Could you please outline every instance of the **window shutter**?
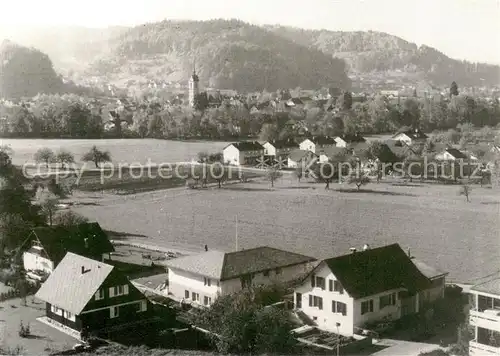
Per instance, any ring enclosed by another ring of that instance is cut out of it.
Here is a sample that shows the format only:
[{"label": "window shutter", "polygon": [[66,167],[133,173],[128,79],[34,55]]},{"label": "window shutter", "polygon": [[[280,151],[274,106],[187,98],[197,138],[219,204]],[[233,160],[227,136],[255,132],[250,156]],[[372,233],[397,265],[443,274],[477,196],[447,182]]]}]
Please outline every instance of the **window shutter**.
[{"label": "window shutter", "polygon": [[313,305],[313,296],[311,295],[309,295],[309,306],[312,307]]},{"label": "window shutter", "polygon": [[333,291],[333,280],[329,280],[329,291]]},{"label": "window shutter", "polygon": [[109,298],[114,297],[115,293],[114,295],[114,287],[110,287],[109,290],[109,295],[111,297]]},{"label": "window shutter", "polygon": [[323,308],[323,303],[321,302],[323,302],[322,298],[318,298],[319,300],[318,299],[319,304],[318,302],[319,306],[319,309],[322,310]]},{"label": "window shutter", "polygon": [[370,300],[369,304],[370,306],[370,312],[373,312],[374,309],[373,304],[373,300]]},{"label": "window shutter", "polygon": [[332,301],[332,312],[335,313],[336,311],[336,302],[334,301]]},{"label": "window shutter", "polygon": [[124,285],[124,294],[127,295],[128,295],[129,291],[129,286],[128,285]]},{"label": "window shutter", "polygon": [[311,277],[311,287],[313,287],[314,289],[315,285],[315,276],[314,273]]}]

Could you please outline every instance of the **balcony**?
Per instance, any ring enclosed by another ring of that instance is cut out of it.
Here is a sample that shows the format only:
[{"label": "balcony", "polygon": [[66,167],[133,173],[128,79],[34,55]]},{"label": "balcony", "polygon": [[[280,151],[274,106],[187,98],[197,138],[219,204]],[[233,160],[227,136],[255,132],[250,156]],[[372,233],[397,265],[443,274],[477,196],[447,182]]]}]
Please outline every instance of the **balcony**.
[{"label": "balcony", "polygon": [[470,310],[469,323],[470,325],[496,331],[500,331],[500,310],[496,309],[488,309],[483,311],[474,310]]},{"label": "balcony", "polygon": [[491,346],[476,342],[478,341],[476,340],[471,340],[469,343],[469,354],[472,356],[476,356],[482,355],[480,356],[491,355],[500,355],[500,348],[498,347]]}]

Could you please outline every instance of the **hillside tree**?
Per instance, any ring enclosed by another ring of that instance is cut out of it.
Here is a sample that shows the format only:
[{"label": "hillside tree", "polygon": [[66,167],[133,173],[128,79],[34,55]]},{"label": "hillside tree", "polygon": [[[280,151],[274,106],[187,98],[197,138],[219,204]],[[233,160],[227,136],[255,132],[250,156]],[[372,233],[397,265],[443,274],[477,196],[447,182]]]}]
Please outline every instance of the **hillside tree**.
[{"label": "hillside tree", "polygon": [[40,148],[34,155],[34,159],[36,163],[45,163],[48,168],[49,164],[55,162],[56,157],[53,151],[49,148],[44,147],[46,148]]},{"label": "hillside tree", "polygon": [[461,185],[459,189],[459,195],[464,196],[466,197],[466,201],[469,202],[470,202],[470,198],[469,200],[470,194],[472,189],[471,186],[465,183]]},{"label": "hillside tree", "polygon": [[453,96],[457,96],[459,95],[458,86],[456,82],[454,80],[451,84],[450,89],[450,99]]},{"label": "hillside tree", "polygon": [[92,162],[94,163],[96,168],[99,168],[99,165],[106,162],[111,162],[111,156],[109,152],[107,151],[103,151],[99,150],[95,145],[91,149],[82,156],[82,161],[87,162]]},{"label": "hillside tree", "polygon": [[71,210],[64,210],[66,211],[61,211],[57,213],[54,217],[53,221],[54,225],[66,226],[69,227],[74,226],[88,222],[88,219],[82,215],[79,214]]},{"label": "hillside tree", "polygon": [[278,168],[274,167],[269,167],[266,172],[266,180],[267,180],[271,183],[271,187],[274,187],[274,182],[281,177],[282,177],[282,173],[281,172]]},{"label": "hillside tree", "polygon": [[65,170],[66,165],[70,165],[75,163],[74,155],[70,152],[65,150],[60,150],[56,155],[55,159],[57,163],[61,164],[61,168]]}]

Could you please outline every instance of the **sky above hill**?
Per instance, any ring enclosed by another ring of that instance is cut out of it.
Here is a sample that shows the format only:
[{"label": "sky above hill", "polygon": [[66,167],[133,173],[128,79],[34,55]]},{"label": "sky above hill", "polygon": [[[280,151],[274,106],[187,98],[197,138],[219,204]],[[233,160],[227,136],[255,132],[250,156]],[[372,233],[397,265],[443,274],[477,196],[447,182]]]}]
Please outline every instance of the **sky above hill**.
[{"label": "sky above hill", "polygon": [[180,19],[203,20],[218,18],[236,18],[256,24],[277,24],[315,29],[341,30],[345,31],[366,30],[382,31],[401,37],[409,41],[434,47],[453,58],[500,64],[500,0],[317,0],[301,1],[279,0],[114,0],[86,0],[82,2],[63,0],[4,0],[0,12],[0,24],[10,26],[53,26],[68,25],[92,27],[127,26],[169,19]]}]

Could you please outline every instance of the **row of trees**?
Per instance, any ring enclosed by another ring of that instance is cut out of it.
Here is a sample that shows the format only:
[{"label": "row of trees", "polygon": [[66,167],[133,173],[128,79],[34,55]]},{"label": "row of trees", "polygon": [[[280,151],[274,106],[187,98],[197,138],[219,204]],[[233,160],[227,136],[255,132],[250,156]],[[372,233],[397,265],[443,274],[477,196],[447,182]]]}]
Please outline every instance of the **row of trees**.
[{"label": "row of trees", "polygon": [[[49,167],[50,164],[55,163],[60,164],[62,169],[66,168],[66,165],[70,165],[75,163],[75,159],[74,155],[70,152],[66,150],[62,149],[56,153],[50,148],[43,147],[38,150],[34,155],[34,161],[39,164],[42,163]],[[107,151],[103,151],[99,149],[94,145],[90,150],[84,153],[81,159],[84,162],[93,162],[96,168],[99,168],[99,165],[106,162],[111,162],[111,154]]]},{"label": "row of trees", "polygon": [[295,108],[287,108],[282,105],[276,105],[274,100],[285,100],[289,95],[281,92],[275,95],[264,93],[258,98],[250,97],[237,100],[222,100],[220,107],[196,110],[182,105],[172,105],[160,99],[139,99],[128,107],[100,100],[68,95],[40,95],[27,102],[15,105],[0,102],[0,135],[15,137],[72,137],[89,138],[112,137],[191,138],[217,139],[235,137],[255,137],[260,134],[262,138],[283,138],[306,132],[331,136],[357,132],[368,134],[394,132],[402,126],[417,127],[424,131],[454,129],[459,125],[471,125],[476,128],[488,126],[493,127],[500,123],[500,107],[498,101],[489,101],[464,95],[453,95],[449,98],[443,97],[413,97],[400,100],[379,95],[372,98],[353,98],[347,91],[335,99],[330,99],[326,102],[312,101]]}]

